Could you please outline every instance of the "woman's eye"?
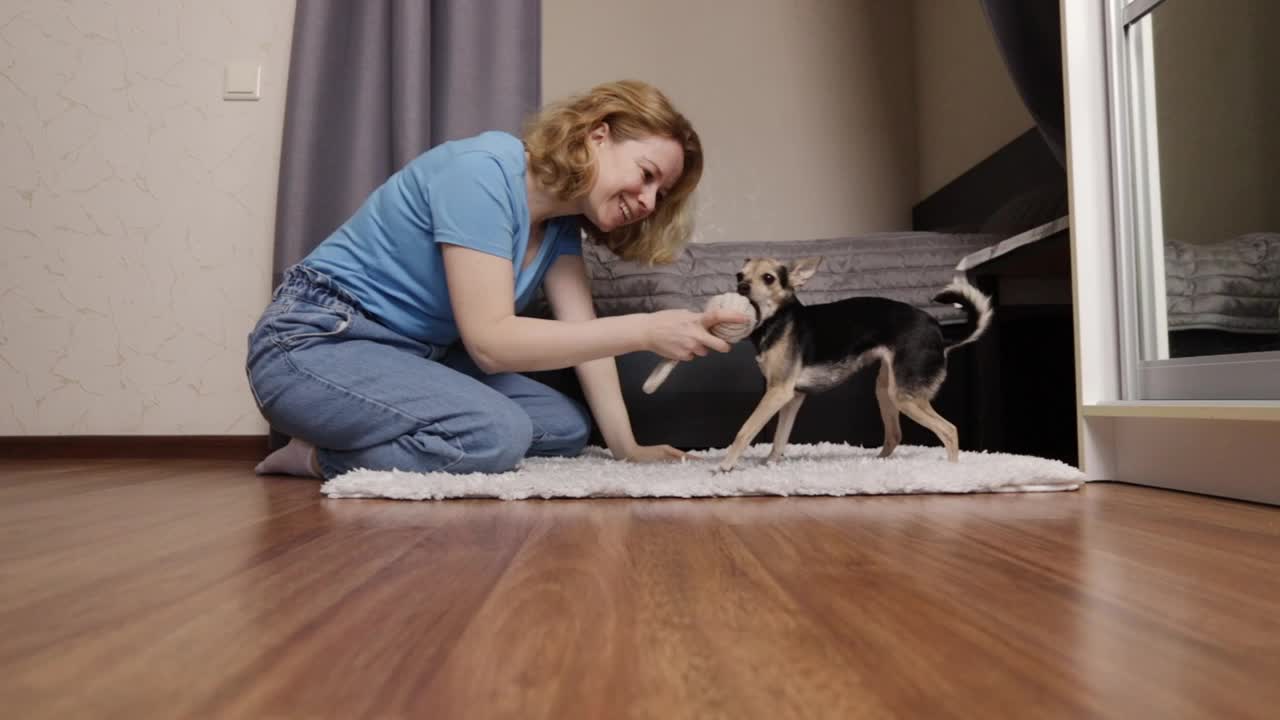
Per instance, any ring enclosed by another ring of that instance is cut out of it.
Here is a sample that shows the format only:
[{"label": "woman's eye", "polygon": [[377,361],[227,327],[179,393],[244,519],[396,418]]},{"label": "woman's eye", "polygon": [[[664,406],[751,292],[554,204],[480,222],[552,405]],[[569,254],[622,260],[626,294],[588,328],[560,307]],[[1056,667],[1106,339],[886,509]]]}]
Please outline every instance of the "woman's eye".
[{"label": "woman's eye", "polygon": [[775,279],[772,274],[765,274],[762,278],[766,285],[769,285],[773,283]]}]

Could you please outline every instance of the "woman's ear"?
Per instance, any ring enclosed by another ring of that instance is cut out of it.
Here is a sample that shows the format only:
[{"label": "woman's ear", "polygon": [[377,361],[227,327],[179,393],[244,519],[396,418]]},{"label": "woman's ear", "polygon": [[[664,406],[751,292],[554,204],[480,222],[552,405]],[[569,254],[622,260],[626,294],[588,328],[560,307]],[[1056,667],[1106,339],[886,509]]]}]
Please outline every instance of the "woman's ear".
[{"label": "woman's ear", "polygon": [[609,138],[610,129],[607,123],[601,122],[591,130],[589,136],[592,141],[597,144],[602,144],[605,140]]}]

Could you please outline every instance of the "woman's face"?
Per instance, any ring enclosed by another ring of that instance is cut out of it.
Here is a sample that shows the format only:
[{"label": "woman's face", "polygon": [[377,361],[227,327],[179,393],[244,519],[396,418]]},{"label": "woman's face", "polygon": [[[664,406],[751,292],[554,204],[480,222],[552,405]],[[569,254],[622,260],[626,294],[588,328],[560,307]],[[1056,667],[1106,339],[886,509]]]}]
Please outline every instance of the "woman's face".
[{"label": "woman's face", "polygon": [[649,136],[637,139],[615,140],[607,125],[602,124],[593,130],[589,138],[596,160],[595,182],[583,201],[582,214],[602,232],[609,232],[619,227],[639,221],[652,214],[665,195],[678,181],[683,170],[683,149],[674,139],[663,136]]}]

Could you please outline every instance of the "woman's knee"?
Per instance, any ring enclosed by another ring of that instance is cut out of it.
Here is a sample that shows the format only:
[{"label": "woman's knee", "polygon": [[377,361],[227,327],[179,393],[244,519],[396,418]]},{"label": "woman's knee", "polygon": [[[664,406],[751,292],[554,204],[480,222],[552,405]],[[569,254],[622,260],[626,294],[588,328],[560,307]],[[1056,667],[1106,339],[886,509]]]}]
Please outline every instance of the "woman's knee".
[{"label": "woman's knee", "polygon": [[562,403],[558,403],[552,412],[544,414],[534,419],[534,437],[530,452],[535,455],[554,456],[574,456],[580,454],[589,441],[592,429],[590,413],[578,403],[567,397],[561,396]]},{"label": "woman's knee", "polygon": [[486,409],[476,418],[473,430],[459,440],[462,456],[446,470],[450,472],[459,473],[473,472],[494,473],[510,471],[516,467],[527,454],[533,441],[534,429],[530,418],[516,403],[503,403]]},{"label": "woman's knee", "polygon": [[585,448],[591,436],[592,426],[590,414],[587,410],[576,403],[573,403],[575,413],[565,440],[566,446],[569,450],[568,455],[577,455]]}]

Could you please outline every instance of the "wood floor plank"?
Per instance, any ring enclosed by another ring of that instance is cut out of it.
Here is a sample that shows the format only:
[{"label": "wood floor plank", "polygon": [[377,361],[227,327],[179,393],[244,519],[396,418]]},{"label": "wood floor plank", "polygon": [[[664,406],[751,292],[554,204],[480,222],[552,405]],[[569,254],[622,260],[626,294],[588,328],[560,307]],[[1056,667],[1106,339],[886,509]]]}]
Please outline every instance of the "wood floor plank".
[{"label": "wood floor plank", "polygon": [[497,716],[564,716],[566,700],[584,713],[598,707],[607,675],[600,664],[611,661],[623,614],[618,611],[622,588],[617,584],[626,555],[622,544],[627,528],[624,505],[610,502],[591,509],[579,503],[510,504],[511,513],[532,522],[532,529],[505,571],[429,682],[419,687],[399,711],[404,712],[415,706],[433,707],[443,717],[464,716],[469,708],[486,707]]},{"label": "wood floor plank", "polygon": [[265,491],[262,482],[252,476],[231,479],[217,469],[193,470],[181,477],[171,477],[145,484],[129,482],[116,485],[112,474],[100,476],[101,489],[93,493],[80,493],[66,499],[57,509],[48,509],[48,499],[28,504],[35,510],[0,522],[0,556],[5,582],[0,585],[0,622],[5,622],[6,613],[39,606],[58,597],[82,596],[100,586],[108,588],[123,577],[165,578],[167,568],[205,572],[212,570],[202,548],[217,547],[223,556],[238,557],[256,551],[262,540],[247,528],[281,512],[317,504],[313,484],[292,494],[279,492],[281,485]]},{"label": "wood floor plank", "polygon": [[[357,526],[320,534],[309,542],[276,553],[211,586],[115,626],[96,628],[71,642],[40,652],[10,671],[18,684],[54,700],[49,716],[68,716],[89,696],[101,707],[121,709],[102,717],[184,717],[215,696],[226,683],[311,628],[327,622],[346,597],[391,564],[412,545],[418,529],[384,530],[377,527],[377,515],[395,515],[395,508],[374,508],[371,527]],[[363,627],[351,626],[352,648],[359,652]],[[314,656],[309,671],[324,665]],[[72,687],[76,694],[64,695]]]},{"label": "wood floor plank", "polygon": [[[380,532],[405,532],[414,540],[408,548],[335,603],[319,621],[303,627],[222,685],[205,709],[213,716],[264,717],[292,714],[303,717],[411,717],[418,713],[416,701],[457,643],[530,531],[530,518],[521,516],[516,506],[461,502],[414,508],[413,513],[398,511],[395,517],[405,523],[379,521]],[[330,510],[347,523],[386,510],[387,502],[334,503]]]},{"label": "wood floor plank", "polygon": [[1076,493],[1010,495],[670,500],[390,502],[324,499],[314,481],[256,477],[242,461],[0,461],[0,708],[22,718],[266,717],[995,718],[1271,718],[1280,698],[1280,509],[1121,485],[1093,484]]},{"label": "wood floor plank", "polygon": [[[1079,717],[1078,699],[1062,691],[1054,674],[1043,671],[1059,662],[1053,643],[1034,631],[1008,636],[997,631],[991,615],[1005,605],[1020,603],[1025,596],[1036,596],[1039,603],[1053,604],[1052,589],[1020,573],[1014,583],[1010,568],[983,558],[971,568],[976,553],[968,537],[974,523],[967,513],[962,522],[945,505],[925,500],[913,512],[928,507],[938,521],[921,524],[900,522],[893,508],[879,506],[879,499],[855,518],[833,514],[815,502],[802,506],[783,534],[750,540],[753,550],[786,587],[792,588],[809,613],[825,619],[829,633],[848,644],[862,643],[863,673],[871,687],[888,688],[894,697],[893,707],[909,709],[908,715],[939,717],[997,717],[1010,705],[1036,708],[1037,717]],[[804,543],[801,562],[788,562],[772,548],[791,539]],[[1051,612],[1041,613],[1049,634],[1058,626]],[[937,707],[936,697],[948,697],[951,702]],[[744,524],[738,532],[756,534]]]}]

